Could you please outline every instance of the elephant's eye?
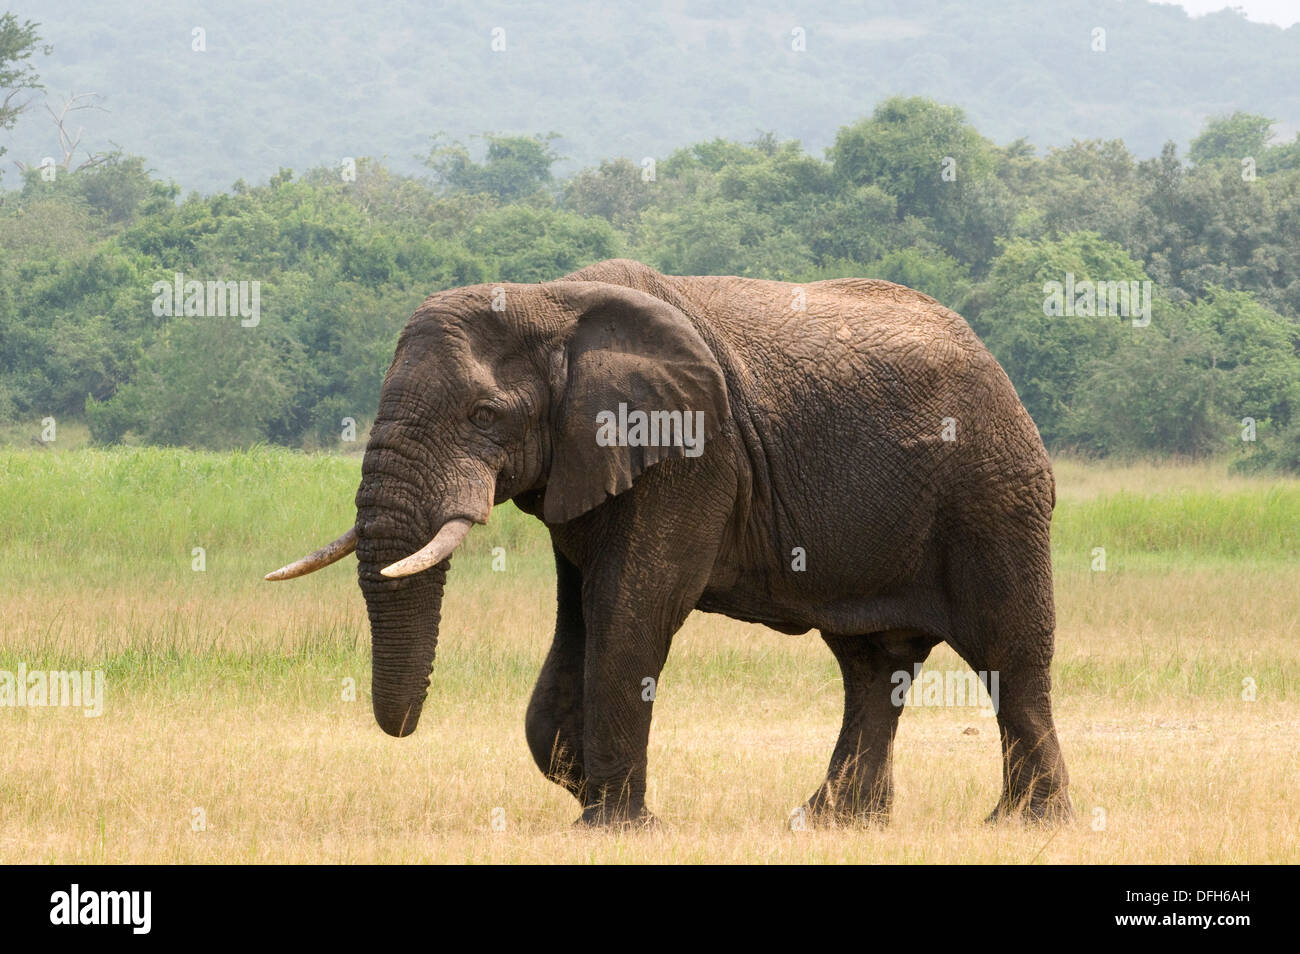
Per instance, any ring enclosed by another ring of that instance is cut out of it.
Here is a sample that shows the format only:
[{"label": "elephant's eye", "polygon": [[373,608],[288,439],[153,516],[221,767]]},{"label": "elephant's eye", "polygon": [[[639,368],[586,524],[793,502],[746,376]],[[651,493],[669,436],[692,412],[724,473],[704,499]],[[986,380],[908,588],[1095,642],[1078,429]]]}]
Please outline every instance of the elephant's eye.
[{"label": "elephant's eye", "polygon": [[472,423],[481,428],[486,428],[492,425],[496,420],[498,416],[497,410],[489,404],[480,404],[474,408],[470,416]]}]

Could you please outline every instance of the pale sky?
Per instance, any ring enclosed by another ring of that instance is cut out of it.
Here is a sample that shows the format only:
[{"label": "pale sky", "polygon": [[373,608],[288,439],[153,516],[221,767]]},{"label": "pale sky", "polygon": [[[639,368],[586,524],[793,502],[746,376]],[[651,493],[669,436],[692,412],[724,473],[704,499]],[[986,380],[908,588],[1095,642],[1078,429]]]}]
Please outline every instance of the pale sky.
[{"label": "pale sky", "polygon": [[1244,9],[1249,20],[1270,23],[1286,28],[1300,21],[1300,0],[1177,0],[1176,4],[1182,7],[1190,14],[1195,16],[1231,7]]}]

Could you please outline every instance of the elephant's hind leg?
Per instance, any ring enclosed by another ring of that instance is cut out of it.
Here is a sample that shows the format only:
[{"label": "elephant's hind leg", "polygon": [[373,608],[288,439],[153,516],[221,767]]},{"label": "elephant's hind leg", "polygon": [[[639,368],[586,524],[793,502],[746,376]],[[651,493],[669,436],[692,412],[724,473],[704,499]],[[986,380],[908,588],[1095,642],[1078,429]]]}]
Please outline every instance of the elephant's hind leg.
[{"label": "elephant's hind leg", "polygon": [[993,822],[1009,815],[1047,824],[1067,821],[1073,816],[1068,793],[1068,775],[1055,728],[1050,693],[1050,667],[1054,650],[1054,614],[1050,554],[1045,528],[1032,533],[1034,512],[1029,508],[1007,526],[1027,528],[1022,539],[992,541],[972,536],[953,554],[950,597],[954,610],[954,635],[947,640],[985,682],[993,696],[992,677],[997,676],[995,704],[1001,739],[1003,766],[1002,793],[995,808],[985,821]]},{"label": "elephant's hind leg", "polygon": [[585,634],[581,597],[581,572],[571,563],[556,551],[557,583],[557,619],[555,636],[532,695],[526,714],[526,738],[535,762],[546,777],[567,790],[581,801],[585,771],[583,761]]},{"label": "elephant's hind leg", "polygon": [[1050,677],[1047,666],[1027,666],[1003,663],[1000,678],[1000,698],[998,702],[998,718],[1003,757],[1003,790],[995,809],[985,820],[992,823],[1008,816],[1019,816],[1031,822],[1054,824],[1069,821],[1073,815],[1068,793],[1068,776],[1054,725],[1050,697]]},{"label": "elephant's hind leg", "polygon": [[839,663],[843,676],[845,704],[842,728],[829,765],[827,779],[809,801],[807,809],[814,819],[844,822],[878,822],[886,820],[892,801],[892,747],[902,707],[895,703],[896,672],[906,672],[910,680],[914,665],[922,663],[937,640],[913,631],[901,630],[853,636],[822,635]]},{"label": "elephant's hind leg", "polygon": [[[974,646],[953,646],[984,681],[996,706],[1002,750],[1003,772],[1002,792],[994,809],[984,820],[990,824],[1011,816],[1035,823],[1056,824],[1069,821],[1073,815],[1068,793],[1068,775],[1055,728],[1050,696],[1051,633],[1039,637],[1038,652],[1025,653],[1025,641],[1013,639],[994,641],[991,637]],[[991,683],[995,673],[998,683]]]}]

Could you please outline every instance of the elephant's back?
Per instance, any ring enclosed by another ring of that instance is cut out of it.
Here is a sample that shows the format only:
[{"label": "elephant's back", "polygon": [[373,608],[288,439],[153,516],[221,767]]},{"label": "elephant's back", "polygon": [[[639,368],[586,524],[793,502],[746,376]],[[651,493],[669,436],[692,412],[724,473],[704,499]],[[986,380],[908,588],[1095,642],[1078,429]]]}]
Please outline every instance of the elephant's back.
[{"label": "elephant's back", "polygon": [[[840,279],[799,285],[756,279],[672,279],[683,297],[700,307],[710,328],[738,354],[759,424],[795,461],[818,461],[851,482],[862,480],[864,494],[879,492],[866,475],[884,472],[898,485],[928,486],[940,497],[974,499],[990,494],[1003,494],[1008,485],[1033,486],[1051,466],[1037,430],[1002,368],[961,315],[915,289],[876,279]],[[805,476],[797,466],[789,476],[791,482]]]},{"label": "elephant's back", "polygon": [[612,260],[590,266],[570,278],[621,283],[651,293],[686,312],[720,360],[737,409],[746,408],[756,429],[800,459],[873,459],[904,477],[968,485],[972,475],[990,471],[990,462],[1029,474],[1050,467],[1036,428],[1003,369],[961,316],[923,292],[888,281],[868,278],[841,278],[800,284],[729,276],[667,276],[634,261]]},{"label": "elephant's back", "polygon": [[669,278],[694,311],[706,335],[714,336],[752,372],[754,380],[796,395],[813,407],[824,402],[830,410],[848,403],[869,403],[881,411],[895,410],[913,419],[927,406],[955,411],[978,393],[1018,402],[1013,389],[994,359],[962,317],[927,295],[894,283],[873,279],[840,279],[802,284],[735,278]]}]

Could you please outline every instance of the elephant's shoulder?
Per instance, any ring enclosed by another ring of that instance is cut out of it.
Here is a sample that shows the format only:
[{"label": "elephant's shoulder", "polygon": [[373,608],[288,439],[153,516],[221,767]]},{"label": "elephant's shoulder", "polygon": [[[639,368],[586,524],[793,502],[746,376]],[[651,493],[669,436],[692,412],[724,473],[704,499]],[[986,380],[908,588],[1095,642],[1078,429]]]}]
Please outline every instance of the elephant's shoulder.
[{"label": "elephant's shoulder", "polygon": [[837,279],[814,283],[815,295],[809,295],[809,308],[855,321],[868,335],[884,334],[901,341],[928,342],[933,350],[943,353],[951,347],[955,353],[965,350],[975,341],[973,333],[962,317],[935,299],[909,287],[878,279]]},{"label": "elephant's shoulder", "polygon": [[811,287],[830,294],[844,295],[871,303],[894,305],[925,312],[948,312],[947,308],[934,298],[912,288],[881,279],[859,278],[841,278],[812,283]]},{"label": "elephant's shoulder", "polygon": [[655,280],[663,277],[659,272],[643,263],[629,259],[608,259],[587,266],[561,278],[560,281],[588,281],[609,283],[644,290],[655,284]]}]

